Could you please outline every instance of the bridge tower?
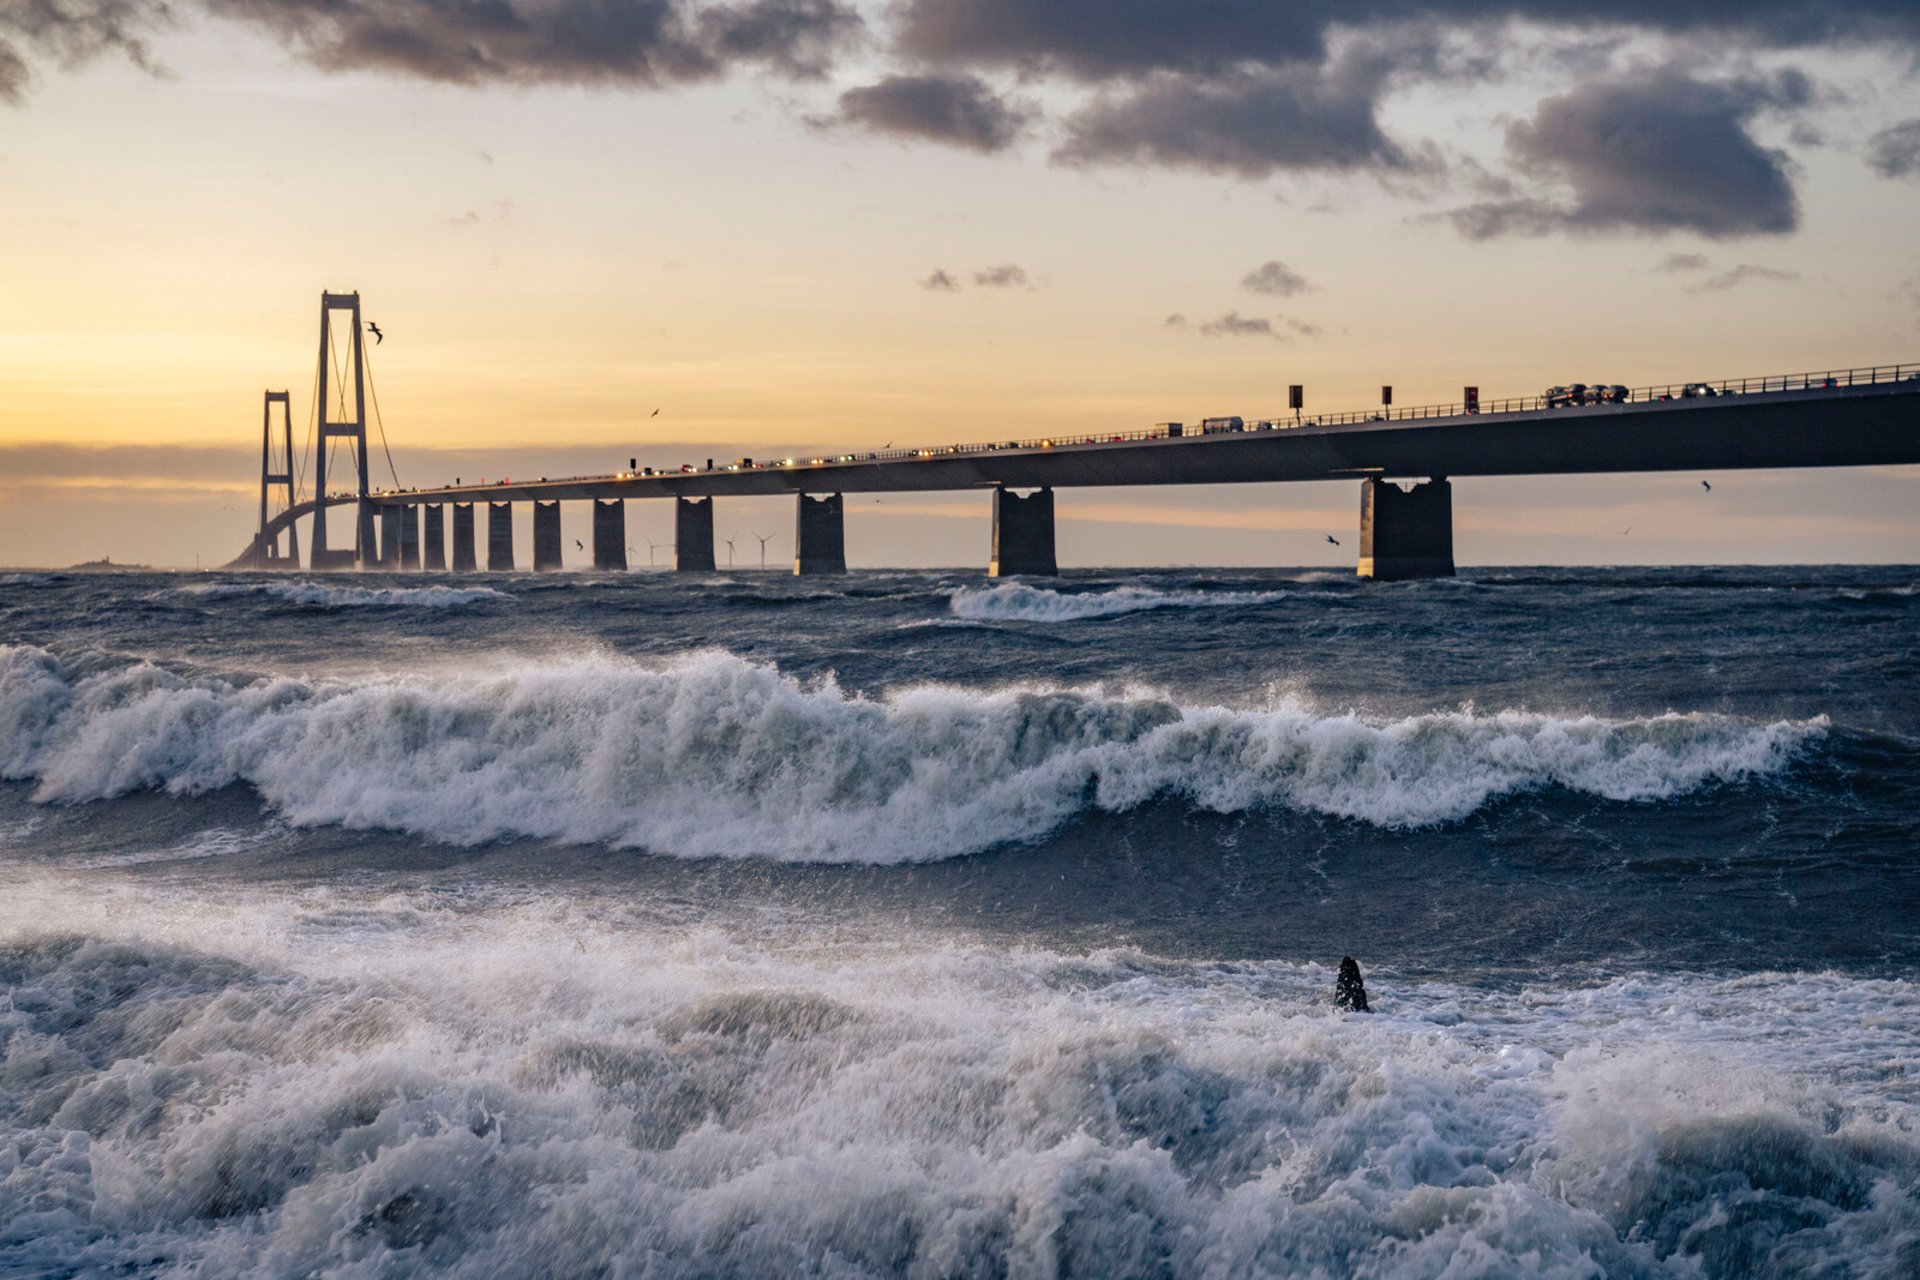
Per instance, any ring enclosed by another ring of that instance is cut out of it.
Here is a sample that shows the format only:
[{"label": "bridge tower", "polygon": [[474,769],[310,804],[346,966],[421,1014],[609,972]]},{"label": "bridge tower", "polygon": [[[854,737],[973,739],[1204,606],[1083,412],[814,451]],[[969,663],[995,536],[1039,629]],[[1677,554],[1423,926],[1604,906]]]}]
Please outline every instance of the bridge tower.
[{"label": "bridge tower", "polygon": [[[269,538],[267,532],[272,491],[275,486],[283,486],[285,491],[285,507],[295,506],[294,471],[289,393],[285,390],[264,392],[262,463],[259,521],[254,558],[263,567],[283,560],[296,570],[299,565],[297,525],[290,523],[287,528],[288,552],[284,558],[280,556],[277,537]],[[277,442],[271,412],[277,403],[281,409],[281,431]]]},{"label": "bridge tower", "polygon": [[[363,343],[364,333],[358,292],[322,294],[317,383],[318,438],[316,442],[312,566],[316,570],[378,563],[374,508],[369,499],[369,462],[367,450]],[[333,550],[328,544],[325,501],[328,491],[328,463],[333,441],[346,440],[354,456],[357,501],[354,550]],[[345,314],[350,335],[343,344],[336,332],[337,316]],[[348,368],[340,368],[343,345]]]}]

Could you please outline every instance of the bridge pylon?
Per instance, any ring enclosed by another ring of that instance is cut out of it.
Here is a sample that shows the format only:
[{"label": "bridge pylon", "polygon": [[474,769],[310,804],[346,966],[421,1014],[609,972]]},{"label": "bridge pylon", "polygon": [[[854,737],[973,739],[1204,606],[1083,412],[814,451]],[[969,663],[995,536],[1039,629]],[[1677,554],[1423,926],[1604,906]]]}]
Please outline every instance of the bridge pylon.
[{"label": "bridge pylon", "polygon": [[[297,569],[299,565],[297,525],[289,523],[287,527],[287,554],[280,554],[277,536],[269,536],[267,530],[274,487],[284,487],[285,508],[292,508],[296,502],[289,392],[264,391],[262,458],[259,517],[253,558],[260,567],[288,566]],[[273,420],[273,409],[276,404],[281,408],[281,423],[277,441]]]},{"label": "bridge pylon", "polygon": [[[377,567],[379,557],[373,504],[369,501],[369,464],[366,435],[366,410],[363,341],[364,333],[358,291],[350,293],[322,293],[317,383],[318,427],[314,470],[317,505],[313,518],[312,568],[316,570],[353,566]],[[347,441],[352,452],[357,501],[353,550],[330,548],[327,533],[328,458],[335,440]],[[343,344],[335,328],[342,313],[351,327]],[[343,348],[347,367],[340,367]]]}]

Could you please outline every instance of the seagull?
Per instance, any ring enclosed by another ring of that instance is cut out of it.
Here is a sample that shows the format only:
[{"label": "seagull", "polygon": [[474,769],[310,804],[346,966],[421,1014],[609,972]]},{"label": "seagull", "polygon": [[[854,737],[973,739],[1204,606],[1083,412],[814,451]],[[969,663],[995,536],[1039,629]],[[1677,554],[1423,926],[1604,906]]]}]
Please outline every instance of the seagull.
[{"label": "seagull", "polygon": [[384,339],[384,335],[376,323],[369,321],[366,325],[367,330],[375,336],[377,345],[381,344]]},{"label": "seagull", "polygon": [[1618,531],[1619,536],[1625,536],[1631,534],[1631,527]]},{"label": "seagull", "polygon": [[1712,487],[1710,483],[1702,479],[1701,483],[1704,491],[1711,492]]},{"label": "seagull", "polygon": [[660,411],[657,407],[649,416],[652,417],[657,417]]},{"label": "seagull", "polygon": [[584,550],[583,543],[579,540],[575,538],[575,544],[577,549]]},{"label": "seagull", "polygon": [[1341,545],[1339,541],[1331,535],[1326,535],[1326,542],[1335,546]]}]

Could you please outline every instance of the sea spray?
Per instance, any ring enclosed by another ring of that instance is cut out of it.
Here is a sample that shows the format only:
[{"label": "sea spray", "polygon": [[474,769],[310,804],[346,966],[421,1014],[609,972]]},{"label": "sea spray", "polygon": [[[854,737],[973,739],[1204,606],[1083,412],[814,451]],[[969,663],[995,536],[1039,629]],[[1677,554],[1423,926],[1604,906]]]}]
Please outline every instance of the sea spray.
[{"label": "sea spray", "polygon": [[238,678],[183,674],[140,661],[74,668],[35,646],[0,646],[0,776],[36,782],[36,800],[83,803],[147,789],[190,795],[244,782],[295,824],[394,829],[457,845],[518,836],[642,848],[666,854],[879,863],[933,860],[1041,837],[1087,806],[1119,812],[1166,797],[1225,814],[1273,805],[1401,829],[1455,822],[1503,797],[1551,787],[1618,801],[1661,801],[1711,785],[1776,773],[1827,730],[1825,720],[1759,722],[1702,712],[1630,718],[1457,710],[1387,719],[1321,712],[1297,700],[1259,708],[1182,705],[1167,697],[1033,686],[986,691],[918,684],[875,699],[845,693],[830,678],[806,683],[719,650],[648,665],[597,655],[476,674],[416,674],[346,679]]},{"label": "sea spray", "polygon": [[1289,598],[1286,591],[1242,592],[1195,591],[1169,591],[1129,586],[1100,591],[1061,592],[1020,583],[1008,583],[985,587],[958,587],[950,595],[950,611],[959,618],[977,622],[1020,621],[1055,623],[1108,617],[1159,609],[1244,608],[1272,603]]}]

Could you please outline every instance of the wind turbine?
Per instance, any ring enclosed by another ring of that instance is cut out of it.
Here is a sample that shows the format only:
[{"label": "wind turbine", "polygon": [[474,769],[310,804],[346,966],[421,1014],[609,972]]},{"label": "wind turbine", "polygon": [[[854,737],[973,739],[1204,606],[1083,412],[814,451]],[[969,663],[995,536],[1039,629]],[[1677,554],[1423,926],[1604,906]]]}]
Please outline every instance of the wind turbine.
[{"label": "wind turbine", "polygon": [[721,539],[729,549],[729,570],[731,571],[734,566],[734,554],[735,540],[730,538],[725,539]]},{"label": "wind turbine", "polygon": [[655,564],[654,553],[658,547],[664,546],[670,549],[674,549],[674,544],[658,544],[648,540],[649,554],[649,566],[654,568]]},{"label": "wind turbine", "polygon": [[760,546],[760,567],[766,568],[766,545],[773,535],[759,535],[757,532],[750,535],[759,540]]}]

